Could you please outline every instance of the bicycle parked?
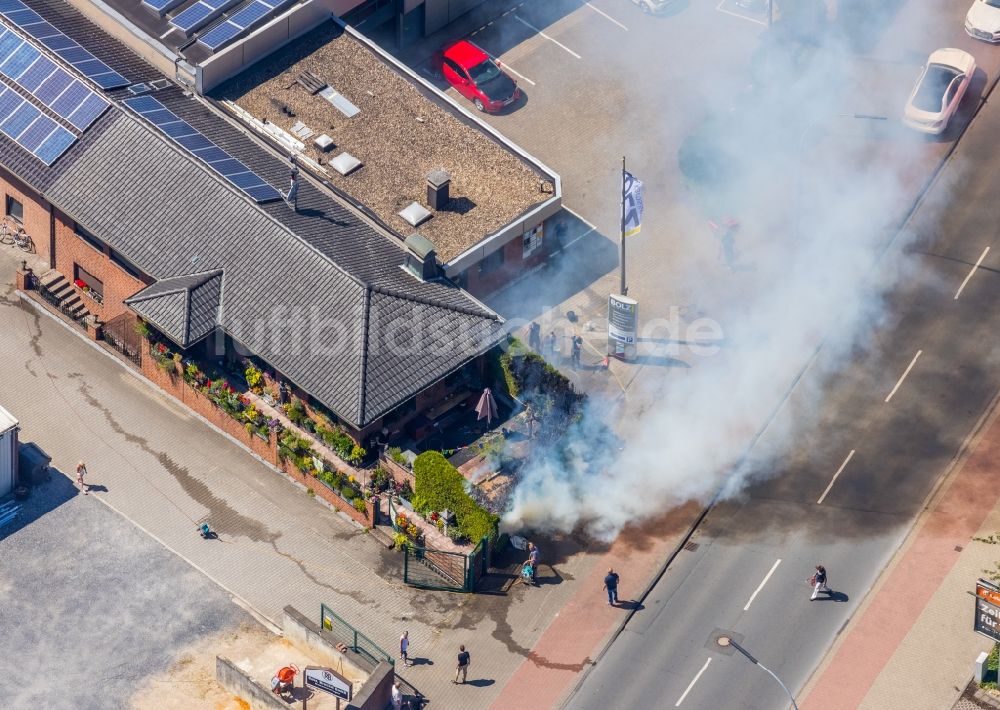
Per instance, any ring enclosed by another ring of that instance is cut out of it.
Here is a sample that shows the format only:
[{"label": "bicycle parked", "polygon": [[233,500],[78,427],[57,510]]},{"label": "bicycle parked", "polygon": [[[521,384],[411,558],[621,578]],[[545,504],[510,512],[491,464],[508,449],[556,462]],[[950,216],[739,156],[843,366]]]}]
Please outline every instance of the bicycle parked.
[{"label": "bicycle parked", "polygon": [[21,225],[7,216],[0,225],[0,243],[16,246],[22,250],[28,252],[34,252],[34,244],[29,236]]}]

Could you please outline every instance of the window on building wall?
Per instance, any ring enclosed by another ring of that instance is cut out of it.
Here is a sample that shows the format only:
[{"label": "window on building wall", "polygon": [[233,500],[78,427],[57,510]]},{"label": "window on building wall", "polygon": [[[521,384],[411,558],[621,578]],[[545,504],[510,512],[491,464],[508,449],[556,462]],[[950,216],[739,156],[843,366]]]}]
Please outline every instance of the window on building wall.
[{"label": "window on building wall", "polygon": [[539,225],[523,234],[523,247],[522,258],[526,259],[535,252],[542,246],[543,236],[543,226]]},{"label": "window on building wall", "polygon": [[5,204],[5,212],[6,216],[10,217],[19,223],[23,223],[24,215],[23,204],[11,196],[7,194]]},{"label": "window on building wall", "polygon": [[74,230],[77,235],[91,246],[99,251],[104,252],[104,243],[81,226],[75,223]]},{"label": "window on building wall", "polygon": [[104,290],[102,281],[79,265],[80,264],[74,263],[74,284],[92,298],[99,303],[103,303]]},{"label": "window on building wall", "polygon": [[505,259],[505,252],[504,248],[500,248],[483,259],[479,264],[480,274],[487,274],[498,270],[503,266]]},{"label": "window on building wall", "polygon": [[114,263],[127,273],[137,279],[142,280],[143,278],[143,274],[141,270],[124,257],[114,250],[111,250],[110,257],[112,262]]}]

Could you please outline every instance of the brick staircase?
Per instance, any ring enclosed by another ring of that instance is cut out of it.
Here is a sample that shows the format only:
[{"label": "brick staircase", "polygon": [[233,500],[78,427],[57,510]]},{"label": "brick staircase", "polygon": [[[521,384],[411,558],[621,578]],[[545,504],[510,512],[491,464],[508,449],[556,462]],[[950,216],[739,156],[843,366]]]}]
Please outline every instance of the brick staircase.
[{"label": "brick staircase", "polygon": [[82,321],[90,314],[76,288],[58,271],[52,270],[38,279],[38,290],[40,295],[66,315],[77,321]]}]

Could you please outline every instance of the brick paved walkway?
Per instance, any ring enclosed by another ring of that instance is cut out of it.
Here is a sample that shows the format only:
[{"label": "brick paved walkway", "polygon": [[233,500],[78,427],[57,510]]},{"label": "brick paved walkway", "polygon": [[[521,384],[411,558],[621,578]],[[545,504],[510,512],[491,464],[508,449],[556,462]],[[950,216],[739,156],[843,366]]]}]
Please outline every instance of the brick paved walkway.
[{"label": "brick paved walkway", "polygon": [[952,707],[971,677],[973,662],[978,654],[991,646],[989,640],[972,632],[974,582],[1000,555],[998,548],[970,540],[1000,530],[1000,500],[996,484],[996,462],[1000,456],[1000,419],[994,410],[980,434],[973,438],[967,457],[957,465],[869,595],[802,695],[801,710],[922,710],[937,710]]}]

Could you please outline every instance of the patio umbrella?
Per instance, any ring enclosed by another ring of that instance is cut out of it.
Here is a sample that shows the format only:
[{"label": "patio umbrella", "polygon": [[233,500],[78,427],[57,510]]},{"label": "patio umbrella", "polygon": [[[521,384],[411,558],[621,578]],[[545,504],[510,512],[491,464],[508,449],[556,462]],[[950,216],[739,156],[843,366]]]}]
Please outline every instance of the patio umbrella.
[{"label": "patio umbrella", "polygon": [[485,388],[476,406],[475,410],[477,414],[477,420],[486,419],[489,427],[493,418],[498,418],[498,414],[496,402],[489,388]]}]

